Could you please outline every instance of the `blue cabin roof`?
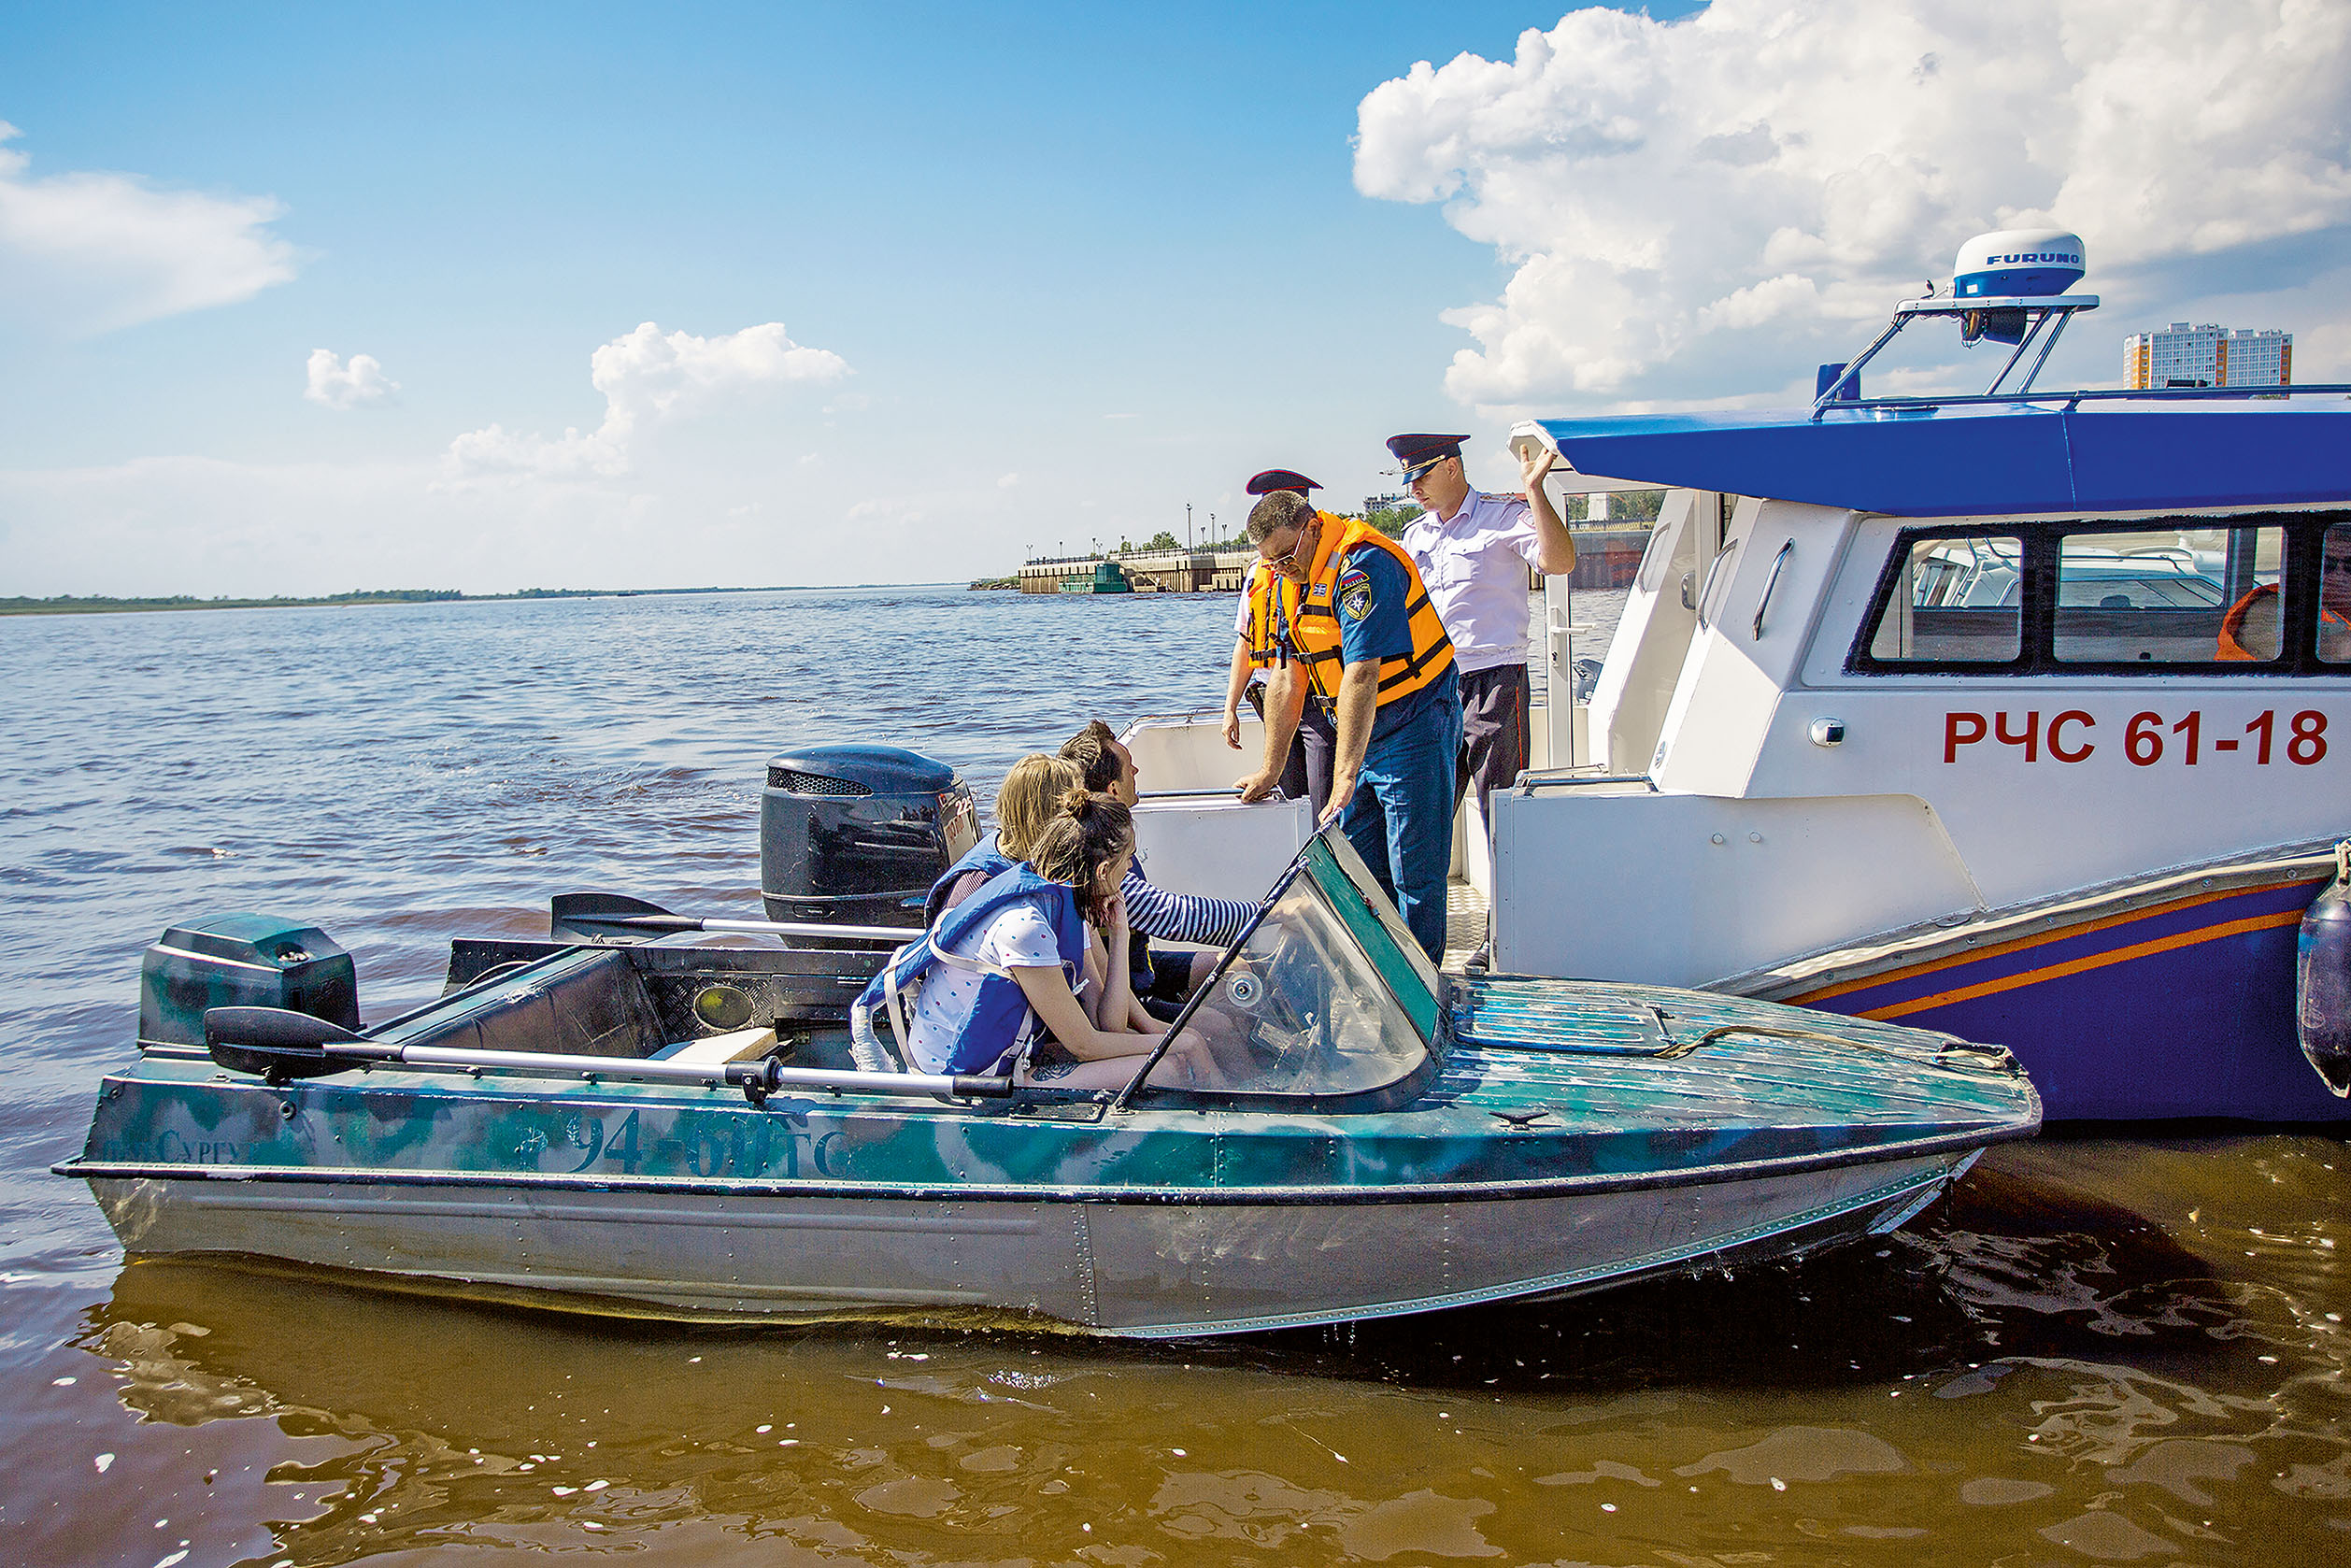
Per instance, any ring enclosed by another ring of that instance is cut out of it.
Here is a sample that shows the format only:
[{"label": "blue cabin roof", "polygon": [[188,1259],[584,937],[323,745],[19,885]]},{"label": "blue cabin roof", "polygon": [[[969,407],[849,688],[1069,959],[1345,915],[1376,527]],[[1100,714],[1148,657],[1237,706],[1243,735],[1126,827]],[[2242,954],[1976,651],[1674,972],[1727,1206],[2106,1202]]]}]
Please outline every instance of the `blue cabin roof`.
[{"label": "blue cabin roof", "polygon": [[1645,415],[1539,421],[1574,468],[1591,475],[1912,517],[2240,507],[2351,501],[2351,399],[2234,401],[2145,399],[2077,401],[2069,393],[2025,400],[1833,404],[1816,420],[1811,410]]}]

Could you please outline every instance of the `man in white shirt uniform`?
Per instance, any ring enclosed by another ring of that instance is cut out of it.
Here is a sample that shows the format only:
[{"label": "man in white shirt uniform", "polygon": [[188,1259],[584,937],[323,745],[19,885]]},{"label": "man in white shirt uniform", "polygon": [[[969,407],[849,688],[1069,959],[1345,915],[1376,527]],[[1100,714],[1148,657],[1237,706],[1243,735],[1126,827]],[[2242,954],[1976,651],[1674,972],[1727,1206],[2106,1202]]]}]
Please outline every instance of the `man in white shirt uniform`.
[{"label": "man in white shirt uniform", "polygon": [[1455,794],[1456,806],[1474,781],[1484,816],[1493,789],[1510,784],[1529,762],[1529,565],[1547,575],[1573,571],[1577,549],[1542,483],[1558,454],[1539,446],[1521,461],[1526,497],[1488,495],[1472,489],[1466,478],[1460,449],[1466,435],[1406,434],[1385,443],[1403,466],[1404,480],[1424,514],[1403,530],[1399,541],[1415,560],[1437,616],[1455,648],[1464,715],[1463,742]]}]

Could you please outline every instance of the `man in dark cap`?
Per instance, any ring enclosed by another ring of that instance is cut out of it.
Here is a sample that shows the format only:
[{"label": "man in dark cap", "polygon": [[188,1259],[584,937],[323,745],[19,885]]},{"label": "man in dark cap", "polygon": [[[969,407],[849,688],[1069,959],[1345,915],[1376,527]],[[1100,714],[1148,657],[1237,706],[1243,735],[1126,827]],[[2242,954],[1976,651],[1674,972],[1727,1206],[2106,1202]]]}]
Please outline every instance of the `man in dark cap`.
[{"label": "man in dark cap", "polygon": [[[1252,563],[1244,583],[1235,625],[1236,637],[1224,711],[1223,736],[1229,748],[1240,750],[1239,704],[1247,697],[1261,720],[1266,718],[1261,674],[1276,665],[1281,656],[1275,643],[1272,595],[1274,571],[1261,559]],[[1329,715],[1311,702],[1303,712],[1278,784],[1286,799],[1308,798],[1318,817],[1327,805],[1335,734]],[[1259,498],[1277,492],[1289,492],[1304,499],[1320,485],[1294,470],[1276,468],[1257,473],[1247,482],[1247,493]]]},{"label": "man in dark cap", "polygon": [[[1529,565],[1547,575],[1574,570],[1575,545],[1542,484],[1558,454],[1538,445],[1521,460],[1525,497],[1479,493],[1466,480],[1460,435],[1405,434],[1386,442],[1424,515],[1404,529],[1399,540],[1414,559],[1458,660],[1464,718],[1462,754],[1455,789],[1455,807],[1473,782],[1485,816],[1493,788],[1507,787],[1529,763]],[[1563,706],[1553,721],[1567,722]]]}]

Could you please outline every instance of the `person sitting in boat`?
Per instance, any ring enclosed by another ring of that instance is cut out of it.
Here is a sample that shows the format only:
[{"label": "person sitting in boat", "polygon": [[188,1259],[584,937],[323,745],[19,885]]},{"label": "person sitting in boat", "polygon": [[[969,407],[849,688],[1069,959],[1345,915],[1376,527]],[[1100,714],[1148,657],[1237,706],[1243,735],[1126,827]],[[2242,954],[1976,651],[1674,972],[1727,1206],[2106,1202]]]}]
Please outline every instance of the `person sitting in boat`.
[{"label": "person sitting in boat", "polygon": [[[1131,813],[1116,798],[1073,789],[1030,847],[1029,858],[998,874],[946,915],[924,938],[899,950],[860,997],[860,1009],[887,1011],[913,1071],[949,1074],[1014,1074],[1018,1082],[1082,1088],[1123,1086],[1161,1036],[1157,1031],[1098,1025],[1096,1015],[1121,1021],[1131,1016],[1132,995],[1122,965],[1097,980],[1087,976],[1090,919],[1116,943],[1127,938],[1126,914],[1119,888],[1133,848]],[[1171,1048],[1156,1080],[1205,1087],[1224,1081],[1202,1036],[1189,1030]],[[1100,986],[1104,991],[1090,1010],[1079,996]],[[919,981],[909,1018],[903,1002]]]},{"label": "person sitting in boat", "polygon": [[[1218,949],[1232,943],[1255,909],[1247,901],[1169,892],[1146,879],[1138,866],[1131,866],[1120,886],[1135,938],[1129,952],[1130,982],[1147,1013],[1169,1020],[1213,968],[1218,956],[1215,951],[1152,953],[1148,939],[1198,944]],[[1093,720],[1062,746],[1060,755],[1078,766],[1086,790],[1109,793],[1131,809],[1139,801],[1139,773],[1129,751],[1101,720]]]},{"label": "person sitting in boat", "polygon": [[[2278,584],[2257,586],[2230,607],[2222,622],[2216,657],[2222,661],[2275,660],[2282,651],[2282,600]],[[2351,527],[2337,525],[2330,529],[2322,541],[2323,555],[2320,601],[2319,657],[2329,662],[2351,662]]]},{"label": "person sitting in boat", "polygon": [[1032,753],[1015,763],[999,788],[994,807],[997,827],[964,854],[934,882],[925,900],[925,929],[935,927],[940,917],[964,901],[987,882],[1023,859],[1069,791],[1083,786],[1079,770],[1071,763],[1045,753]]}]

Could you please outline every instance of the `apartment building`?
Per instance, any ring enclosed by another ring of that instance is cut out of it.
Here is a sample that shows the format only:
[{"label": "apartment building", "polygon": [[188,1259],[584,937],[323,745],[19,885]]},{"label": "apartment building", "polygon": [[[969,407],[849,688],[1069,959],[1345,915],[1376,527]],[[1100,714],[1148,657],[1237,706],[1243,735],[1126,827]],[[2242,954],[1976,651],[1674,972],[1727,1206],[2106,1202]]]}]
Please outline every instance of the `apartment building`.
[{"label": "apartment building", "polygon": [[2291,384],[2292,334],[2281,331],[2245,329],[2176,322],[2154,332],[2130,335],[2125,343],[2125,378],[2128,388],[2142,389],[2179,386],[2282,386]]}]

